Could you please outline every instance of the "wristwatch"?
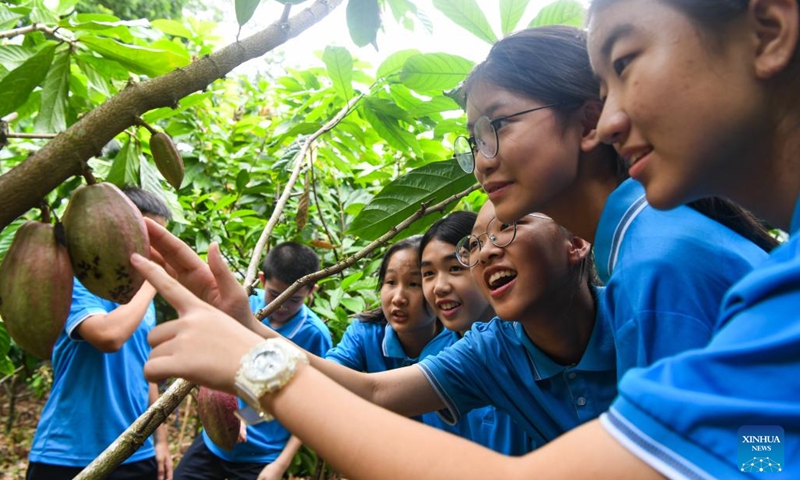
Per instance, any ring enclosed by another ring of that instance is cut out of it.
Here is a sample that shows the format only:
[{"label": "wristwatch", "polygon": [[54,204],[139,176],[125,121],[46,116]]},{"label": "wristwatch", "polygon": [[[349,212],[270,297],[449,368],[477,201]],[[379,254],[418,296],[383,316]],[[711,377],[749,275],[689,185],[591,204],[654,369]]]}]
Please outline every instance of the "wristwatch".
[{"label": "wristwatch", "polygon": [[299,361],[308,365],[308,359],[305,353],[287,341],[281,338],[270,338],[260,343],[242,357],[240,361],[240,367],[235,377],[234,384],[239,396],[249,405],[234,412],[241,420],[251,425],[275,419],[260,406],[260,400],[265,394],[278,391],[294,377]]}]

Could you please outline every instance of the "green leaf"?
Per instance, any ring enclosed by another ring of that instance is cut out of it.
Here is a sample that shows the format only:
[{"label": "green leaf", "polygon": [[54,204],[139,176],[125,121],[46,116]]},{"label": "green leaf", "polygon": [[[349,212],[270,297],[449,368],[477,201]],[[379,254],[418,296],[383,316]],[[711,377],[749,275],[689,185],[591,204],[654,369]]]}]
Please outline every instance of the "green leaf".
[{"label": "green leaf", "polygon": [[23,15],[16,13],[12,11],[4,4],[0,2],[0,29],[5,30],[13,27],[17,22]]},{"label": "green leaf", "polygon": [[123,44],[114,40],[92,36],[84,36],[80,40],[88,47],[107,59],[113,60],[127,68],[133,73],[146,75],[152,78],[168,73],[174,69],[188,65],[190,61],[185,57],[169,51],[150,48],[134,45]]},{"label": "green leaf", "polygon": [[29,58],[36,54],[36,49],[34,48],[25,47],[18,45],[4,45],[0,47],[0,63],[6,70],[11,70],[23,64]]},{"label": "green leaf", "polygon": [[25,103],[31,93],[45,78],[53,60],[56,44],[45,47],[18,67],[12,70],[0,80],[0,118],[12,112]]},{"label": "green leaf", "polygon": [[486,42],[493,44],[497,41],[497,37],[492,30],[486,17],[475,0],[434,0],[432,5],[455,23]]},{"label": "green leaf", "polygon": [[190,29],[186,27],[184,23],[168,19],[156,19],[151,22],[152,26],[168,35],[181,37],[189,39],[193,38],[194,35]]},{"label": "green leaf", "polygon": [[54,13],[45,6],[43,0],[33,0],[31,11],[29,15],[30,20],[34,23],[52,25],[58,23],[58,18],[55,13]]},{"label": "green leaf", "polygon": [[500,0],[501,29],[504,36],[514,31],[524,13],[528,6],[530,0]]},{"label": "green leaf", "polygon": [[130,185],[140,185],[140,179],[139,175],[141,162],[136,142],[129,137],[115,157],[108,174],[107,181],[119,187]]},{"label": "green leaf", "polygon": [[240,193],[244,191],[246,187],[250,180],[250,176],[249,172],[245,169],[241,169],[237,175],[236,180],[236,191]]},{"label": "green leaf", "polygon": [[55,12],[59,15],[65,15],[71,12],[73,7],[81,0],[60,0]]},{"label": "green leaf", "polygon": [[418,154],[422,154],[415,136],[404,127],[400,122],[408,123],[408,117],[405,111],[404,111],[388,100],[370,97],[365,97],[362,102],[360,108],[360,112],[375,130],[377,134],[393,147],[403,151],[411,150]]},{"label": "green leaf", "polygon": [[15,371],[14,364],[8,356],[4,357],[0,357],[0,374],[5,376],[6,375],[10,375]]},{"label": "green leaf", "polygon": [[66,129],[67,124],[66,118],[68,103],[70,72],[70,49],[67,48],[58,54],[53,62],[44,82],[41,100],[41,106],[37,115],[34,128],[35,132],[52,133],[58,133]]},{"label": "green leaf", "polygon": [[111,93],[109,89],[109,79],[101,74],[90,64],[80,58],[76,58],[76,63],[82,72],[86,75],[89,87],[94,89],[105,97],[111,96]]},{"label": "green leaf", "polygon": [[440,112],[458,110],[461,108],[456,101],[446,96],[435,96],[430,101],[420,104],[409,112],[410,116],[417,118]]},{"label": "green leaf", "polygon": [[390,183],[363,208],[359,214],[350,224],[349,233],[367,240],[374,240],[416,212],[423,202],[433,205],[452,195],[463,191],[475,183],[474,175],[463,172],[453,159],[429,164],[414,170]]},{"label": "green leaf", "polygon": [[254,13],[260,2],[260,0],[235,0],[235,8],[237,21],[240,27],[246,24],[252,17]]},{"label": "green leaf", "polygon": [[422,91],[440,91],[454,88],[465,79],[470,72],[474,64],[472,61],[459,56],[442,53],[434,53],[412,56],[407,59],[400,74],[400,81],[413,90]]},{"label": "green leaf", "polygon": [[356,313],[360,313],[366,310],[366,301],[361,297],[343,297],[340,301],[341,305],[351,312]]},{"label": "green leaf", "polygon": [[344,290],[348,290],[351,285],[363,277],[364,272],[360,270],[352,274],[347,276],[341,283],[341,288]]},{"label": "green leaf", "polygon": [[327,46],[324,51],[322,58],[326,66],[328,74],[332,80],[337,94],[344,100],[348,102],[352,95],[352,84],[353,60],[351,55],[348,50],[342,47],[334,46]]},{"label": "green leaf", "polygon": [[80,14],[73,17],[69,17],[60,21],[59,26],[65,27],[77,32],[79,37],[86,32],[92,32],[104,37],[112,37],[127,43],[132,43],[135,38],[128,27],[135,27],[146,28],[150,26],[148,20],[122,21],[113,16],[96,14]]},{"label": "green leaf", "polygon": [[583,27],[585,22],[586,11],[582,4],[576,0],[558,0],[543,8],[531,22],[529,27],[533,27],[558,24],[579,27]]},{"label": "green leaf", "polygon": [[377,0],[349,0],[346,9],[347,23],[351,39],[358,47],[363,47],[371,43],[375,46],[376,42],[377,33],[381,23],[380,14],[380,8]]},{"label": "green leaf", "polygon": [[409,49],[407,50],[403,50],[393,53],[384,60],[377,70],[376,77],[379,78],[383,78],[400,72],[407,59],[413,56],[421,54],[417,49]]}]

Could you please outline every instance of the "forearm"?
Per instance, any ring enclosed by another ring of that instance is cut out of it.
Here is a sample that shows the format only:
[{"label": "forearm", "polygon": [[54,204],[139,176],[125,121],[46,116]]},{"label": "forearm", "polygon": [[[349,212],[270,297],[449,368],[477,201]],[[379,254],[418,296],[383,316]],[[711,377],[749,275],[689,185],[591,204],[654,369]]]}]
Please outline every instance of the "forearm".
[{"label": "forearm", "polygon": [[78,334],[84,339],[98,349],[105,352],[113,352],[118,350],[133,334],[139,327],[156,292],[154,288],[146,282],[128,304],[121,305],[112,311],[104,315],[93,315],[82,322],[78,327]]},{"label": "forearm", "polygon": [[302,445],[302,441],[296,436],[292,435],[285,446],[278,458],[272,463],[285,472],[291,464],[292,460],[299,450]]}]

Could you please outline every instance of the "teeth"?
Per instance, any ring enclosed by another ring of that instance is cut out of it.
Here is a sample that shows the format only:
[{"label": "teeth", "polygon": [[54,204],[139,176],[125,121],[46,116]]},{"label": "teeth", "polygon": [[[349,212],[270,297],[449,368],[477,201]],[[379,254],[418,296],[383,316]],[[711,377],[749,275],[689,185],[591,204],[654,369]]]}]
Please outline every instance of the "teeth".
[{"label": "teeth", "polygon": [[490,287],[494,287],[496,285],[497,281],[503,278],[510,277],[516,277],[516,273],[509,270],[501,271],[496,272],[490,276],[488,283]]},{"label": "teeth", "polygon": [[440,305],[440,309],[445,310],[449,310],[455,308],[461,304],[454,302],[447,302],[445,303],[441,303]]}]

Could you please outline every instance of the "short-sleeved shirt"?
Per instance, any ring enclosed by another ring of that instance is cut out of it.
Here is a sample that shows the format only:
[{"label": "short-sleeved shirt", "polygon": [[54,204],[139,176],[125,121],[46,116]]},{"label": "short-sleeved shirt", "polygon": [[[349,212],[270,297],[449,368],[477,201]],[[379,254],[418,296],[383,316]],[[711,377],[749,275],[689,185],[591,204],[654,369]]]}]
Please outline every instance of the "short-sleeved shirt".
[{"label": "short-sleeved shirt", "polygon": [[[237,443],[231,451],[225,451],[214,443],[208,436],[204,430],[202,434],[205,444],[210,451],[219,457],[229,462],[248,463],[248,462],[270,464],[278,458],[291,436],[290,432],[277,421],[269,421],[246,427],[247,442]],[[304,304],[299,312],[280,327],[275,328],[269,323],[269,318],[265,318],[262,322],[296,344],[315,355],[322,356],[332,347],[332,341],[329,329],[311,309]],[[258,290],[250,298],[251,311],[256,312],[266,306],[263,290]],[[245,407],[245,402],[239,398],[240,407]]]},{"label": "short-sleeved shirt", "polygon": [[[339,344],[326,354],[327,359],[356,370],[371,373],[385,371],[412,365],[423,359],[436,355],[452,345],[460,342],[457,333],[445,329],[428,343],[417,358],[411,358],[406,355],[396,333],[388,323],[368,322],[355,321],[348,326]],[[510,455],[521,455],[533,449],[531,442],[524,430],[505,413],[496,411],[492,406],[472,412],[459,422],[446,422],[433,411],[414,418],[428,425],[466,438],[499,452]]]},{"label": "short-sleeved shirt", "polygon": [[529,339],[521,324],[496,318],[487,323],[476,323],[461,341],[436,356],[424,359],[418,364],[446,406],[439,414],[449,421],[455,421],[475,408],[491,405],[511,416],[527,432],[535,447],[539,447],[567,431],[600,415],[611,404],[617,393],[614,343],[609,323],[598,315],[588,344],[580,361],[574,366],[563,366],[554,361]]},{"label": "short-sleeved shirt", "polygon": [[[733,479],[772,478],[777,479],[800,478],[800,319],[800,201],[796,207],[791,241],[773,251],[770,258],[734,286],[725,297],[714,337],[706,347],[663,360],[646,369],[634,369],[620,383],[620,397],[601,421],[607,431],[631,451],[654,468],[671,478]],[[772,469],[770,453],[765,451],[747,452],[744,463],[739,463],[739,445],[745,441],[737,435],[742,426],[760,427],[769,426],[783,427],[785,435],[781,440],[784,462],[781,473],[750,473],[750,463],[762,463]]]},{"label": "short-sleeved shirt", "polygon": [[612,321],[617,351],[617,368],[620,378],[632,367],[649,365],[657,360],[686,350],[705,346],[711,338],[721,301],[728,289],[769,256],[764,250],[732,230],[687,206],[682,206],[669,211],[657,211],[646,202],[644,189],[640,183],[630,178],[624,182],[609,196],[599,222],[594,245],[598,274],[607,287],[605,291],[607,313],[603,314]]},{"label": "short-sleeved shirt", "polygon": [[[103,353],[81,338],[76,329],[88,317],[107,314],[118,308],[119,304],[94,296],[75,278],[73,288],[72,303],[65,327],[56,341],[52,355],[53,383],[50,395],[42,412],[29,456],[29,461],[61,466],[80,467],[88,465],[140,416],[149,407],[149,385],[143,374],[143,368],[151,349],[147,342],[147,334],[155,325],[155,306],[150,304],[139,326],[117,352]],[[154,457],[155,453],[152,439],[148,438],[142,446],[122,463],[135,462]]]}]

